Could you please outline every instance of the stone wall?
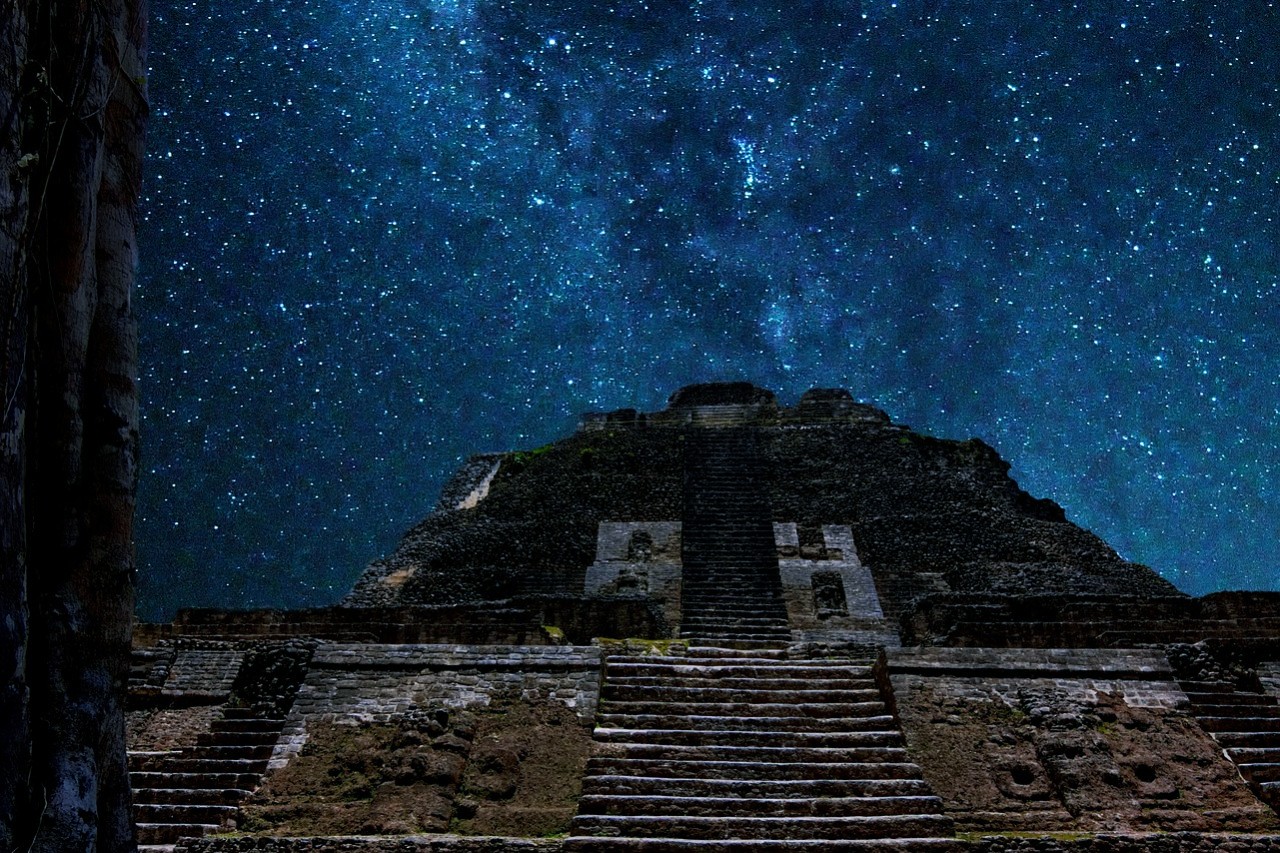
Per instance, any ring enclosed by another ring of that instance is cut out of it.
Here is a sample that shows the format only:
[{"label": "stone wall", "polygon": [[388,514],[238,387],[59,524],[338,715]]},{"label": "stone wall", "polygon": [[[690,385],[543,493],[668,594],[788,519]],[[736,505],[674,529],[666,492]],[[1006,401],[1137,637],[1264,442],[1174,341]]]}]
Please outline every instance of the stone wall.
[{"label": "stone wall", "polygon": [[775,522],[774,528],[779,557],[779,568],[790,625],[796,629],[834,629],[862,627],[869,621],[878,623],[884,619],[874,581],[870,572],[860,561],[850,528],[846,525],[823,525],[812,530],[812,541],[802,541],[801,530],[792,522]]},{"label": "stone wall", "polygon": [[1280,849],[1280,836],[1247,834],[1207,834],[1187,832],[1177,832],[1157,835],[1148,834],[1128,835],[1103,834],[1080,838],[1032,838],[989,836],[972,841],[966,846],[974,853],[1277,853]]},{"label": "stone wall", "polygon": [[204,693],[219,697],[225,697],[229,694],[245,653],[244,649],[224,645],[202,644],[192,647],[196,644],[180,643],[163,686],[165,690],[186,693]]},{"label": "stone wall", "polygon": [[887,650],[885,664],[909,751],[963,832],[1268,831],[1280,828],[1276,815],[1254,797],[1215,742],[1183,710],[1188,704],[1163,654],[1157,650],[927,648]]},{"label": "stone wall", "polygon": [[[189,841],[175,848],[175,853],[558,853],[563,847],[562,840],[443,836],[410,836],[395,838],[358,837],[322,838],[263,838],[259,837],[209,838]],[[1280,853],[1280,836],[1251,834],[1218,834],[1176,832],[1156,834],[1102,834],[1070,838],[986,836],[958,842],[955,849],[969,853]]]},{"label": "stone wall", "polygon": [[658,600],[668,625],[678,625],[681,619],[682,562],[681,557],[681,522],[675,521],[628,522],[609,521],[598,525],[595,561],[587,568],[583,591],[585,595],[612,598],[643,596]]},{"label": "stone wall", "polygon": [[499,837],[471,837],[440,835],[436,836],[299,838],[235,837],[191,839],[176,846],[174,853],[555,853],[562,848],[561,840],[526,839]]},{"label": "stone wall", "polygon": [[[580,590],[571,595],[513,598],[478,605],[314,608],[289,611],[275,610],[226,610],[202,608],[181,610],[172,625],[142,625],[135,635],[138,646],[148,643],[224,645],[236,648],[263,641],[307,637],[342,642],[389,643],[448,643],[482,645],[524,645],[570,643],[587,644],[596,636],[663,637],[671,630],[661,611],[645,598],[583,598]],[[160,659],[139,660],[136,681],[143,682],[166,663]]]},{"label": "stone wall", "polygon": [[601,660],[599,648],[564,646],[488,646],[349,644],[323,643],[312,657],[306,679],[299,690],[271,763],[272,768],[281,767],[306,744],[308,725],[314,722],[386,722],[415,708],[435,706],[461,710],[486,707],[498,702],[559,703],[573,710],[583,722],[593,719],[600,692]]}]

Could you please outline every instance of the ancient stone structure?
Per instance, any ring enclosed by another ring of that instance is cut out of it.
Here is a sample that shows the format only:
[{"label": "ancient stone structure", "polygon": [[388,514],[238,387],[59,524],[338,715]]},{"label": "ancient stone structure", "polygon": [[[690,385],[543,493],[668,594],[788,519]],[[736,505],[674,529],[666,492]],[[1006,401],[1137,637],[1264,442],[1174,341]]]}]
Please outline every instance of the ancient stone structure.
[{"label": "ancient stone structure", "polygon": [[173,625],[139,625],[130,715],[137,820],[144,844],[190,851],[776,851],[1073,851],[1097,853],[1280,849],[1280,595],[1225,593],[1194,600],[1067,520],[1059,506],[1021,491],[990,446],[924,437],[842,391],[811,390],[792,408],[747,383],[682,388],[661,412],[587,415],[576,434],[540,449],[475,457],[447,484],[438,507],[386,558],[371,565],[340,607],[292,612],[185,611]]}]

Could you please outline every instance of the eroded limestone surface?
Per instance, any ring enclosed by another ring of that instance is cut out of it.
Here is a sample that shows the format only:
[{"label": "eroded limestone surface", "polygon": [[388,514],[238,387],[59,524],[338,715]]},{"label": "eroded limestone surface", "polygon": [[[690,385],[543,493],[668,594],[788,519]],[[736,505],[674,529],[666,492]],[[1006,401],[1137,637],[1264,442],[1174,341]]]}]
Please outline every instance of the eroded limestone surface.
[{"label": "eroded limestone surface", "polygon": [[976,832],[1036,831],[1040,832],[1277,830],[1280,822],[1272,811],[1256,799],[1211,738],[1185,710],[1187,701],[1162,654],[1141,650],[1018,650],[963,649],[895,653],[890,659],[894,693],[910,751],[962,830]]}]

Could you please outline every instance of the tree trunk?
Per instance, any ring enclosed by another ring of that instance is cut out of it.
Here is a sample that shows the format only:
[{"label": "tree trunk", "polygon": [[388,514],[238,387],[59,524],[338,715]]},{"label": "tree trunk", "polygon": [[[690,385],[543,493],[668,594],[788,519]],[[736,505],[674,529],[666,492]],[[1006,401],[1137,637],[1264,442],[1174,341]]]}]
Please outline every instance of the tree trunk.
[{"label": "tree trunk", "polygon": [[26,7],[19,2],[0,7],[0,173],[6,178],[0,181],[0,304],[5,312],[3,350],[0,354],[0,500],[0,642],[0,730],[6,734],[0,741],[0,851],[18,850],[17,823],[26,804],[23,800],[31,764],[30,724],[26,670],[28,621],[26,501],[25,497],[28,335],[29,313],[26,282],[27,168],[19,166],[22,156],[22,130],[20,116],[20,86],[26,59],[27,26]]},{"label": "tree trunk", "polygon": [[0,845],[39,852],[134,851],[124,740],[124,698],[133,607],[134,561],[132,534],[138,453],[136,326],[130,298],[137,255],[135,238],[145,118],[145,15],[139,0],[29,0],[6,5],[10,20],[0,20],[0,108],[7,130],[0,157],[10,179],[0,187],[0,254],[7,319],[2,382],[7,399],[0,435],[0,600],[6,688],[0,695],[0,730],[10,736],[0,750]]}]

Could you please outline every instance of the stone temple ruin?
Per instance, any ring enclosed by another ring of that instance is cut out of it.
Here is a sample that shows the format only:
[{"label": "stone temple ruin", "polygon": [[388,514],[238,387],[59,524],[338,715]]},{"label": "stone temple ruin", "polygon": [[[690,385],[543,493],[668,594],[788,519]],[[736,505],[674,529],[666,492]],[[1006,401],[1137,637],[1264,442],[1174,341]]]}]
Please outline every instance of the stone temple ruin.
[{"label": "stone temple ruin", "polygon": [[958,851],[1068,853],[1280,851],[1280,595],[1226,592],[1193,599],[1066,519],[1060,506],[1021,491],[988,445],[924,437],[842,391],[811,390],[792,408],[747,383],[685,387],[659,412],[586,415],[577,433],[542,449],[473,457],[445,488],[438,508],[407,534],[395,553],[370,565],[340,606],[300,611],[183,611],[171,625],[138,625],[130,694],[131,765],[139,839],[147,848],[209,853],[236,851],[644,851]]}]

